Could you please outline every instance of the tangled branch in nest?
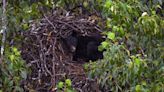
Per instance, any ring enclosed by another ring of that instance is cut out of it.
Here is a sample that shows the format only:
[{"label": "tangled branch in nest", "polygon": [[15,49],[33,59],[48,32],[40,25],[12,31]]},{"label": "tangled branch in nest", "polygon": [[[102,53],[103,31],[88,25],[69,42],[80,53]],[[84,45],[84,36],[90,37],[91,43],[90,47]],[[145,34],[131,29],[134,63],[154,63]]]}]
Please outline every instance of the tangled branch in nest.
[{"label": "tangled branch in nest", "polygon": [[[95,34],[100,34],[100,28],[95,24],[94,20],[90,20],[89,16],[85,18],[81,17],[69,16],[60,16],[54,15],[49,17],[45,16],[39,23],[32,23],[29,31],[24,32],[25,37],[24,41],[22,45],[22,53],[23,57],[26,61],[29,67],[31,68],[32,72],[28,79],[28,80],[31,86],[32,83],[32,88],[34,88],[39,91],[40,90],[49,89],[53,89],[54,86],[57,82],[66,78],[70,78],[73,82],[73,87],[78,90],[79,89],[87,92],[91,92],[94,90],[98,90],[97,87],[91,87],[91,85],[93,86],[97,85],[95,82],[88,79],[87,78],[81,63],[73,63],[72,60],[72,53],[70,53],[65,49],[64,48],[65,43],[63,43],[62,38],[66,38],[72,34],[74,32],[79,36],[91,36]],[[26,88],[29,90],[30,86]]]}]

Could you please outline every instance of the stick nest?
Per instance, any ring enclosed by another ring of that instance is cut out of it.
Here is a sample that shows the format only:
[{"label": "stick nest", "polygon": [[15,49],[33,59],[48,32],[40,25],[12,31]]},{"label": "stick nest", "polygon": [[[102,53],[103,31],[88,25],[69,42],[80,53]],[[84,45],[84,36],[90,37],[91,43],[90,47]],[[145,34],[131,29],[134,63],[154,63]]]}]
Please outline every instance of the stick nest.
[{"label": "stick nest", "polygon": [[26,84],[25,89],[30,90],[32,89],[43,92],[52,91],[56,92],[56,86],[55,86],[59,81],[63,81],[66,79],[71,79],[72,83],[72,87],[78,91],[79,92],[97,92],[98,90],[98,86],[95,80],[92,80],[88,78],[83,68],[83,64],[72,60],[72,53],[69,53],[64,47],[65,43],[63,43],[61,39],[67,37],[73,33],[71,32],[75,32],[80,36],[91,36],[95,34],[100,34],[101,31],[96,22],[98,20],[90,18],[93,16],[67,16],[55,14],[53,14],[49,16],[43,16],[45,17],[38,21],[40,22],[33,21],[30,25],[30,30],[27,31],[22,34],[25,36],[22,46],[22,55],[27,64],[30,68],[31,69],[31,73],[28,77]]}]

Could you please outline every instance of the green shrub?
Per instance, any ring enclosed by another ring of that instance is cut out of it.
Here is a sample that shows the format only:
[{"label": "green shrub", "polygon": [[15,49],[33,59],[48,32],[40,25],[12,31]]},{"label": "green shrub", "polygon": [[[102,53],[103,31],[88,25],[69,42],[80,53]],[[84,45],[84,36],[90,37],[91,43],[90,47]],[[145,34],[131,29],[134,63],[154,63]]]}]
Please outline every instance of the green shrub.
[{"label": "green shrub", "polygon": [[106,20],[106,26],[104,34],[108,37],[106,39],[99,48],[99,50],[105,49],[104,55],[103,59],[96,62],[92,62],[85,66],[88,72],[89,78],[97,78],[101,88],[106,91],[119,92],[128,92],[126,91],[134,92],[132,91],[141,92],[160,92],[164,91],[164,43],[163,45],[164,39],[164,22],[162,16],[156,14],[156,7],[159,6],[158,3],[154,4],[147,4],[147,5],[142,2],[138,0],[121,0],[123,1],[115,0],[106,0],[101,11],[103,15]]},{"label": "green shrub", "polygon": [[19,92],[23,92],[23,90],[21,86],[21,81],[26,79],[27,77],[27,68],[25,67],[25,63],[21,57],[20,52],[16,47],[11,47],[8,51],[7,49],[5,54],[6,56],[2,62],[2,64],[0,66],[1,73],[0,77],[1,75],[0,80],[0,89],[4,92],[14,92],[12,91]]}]

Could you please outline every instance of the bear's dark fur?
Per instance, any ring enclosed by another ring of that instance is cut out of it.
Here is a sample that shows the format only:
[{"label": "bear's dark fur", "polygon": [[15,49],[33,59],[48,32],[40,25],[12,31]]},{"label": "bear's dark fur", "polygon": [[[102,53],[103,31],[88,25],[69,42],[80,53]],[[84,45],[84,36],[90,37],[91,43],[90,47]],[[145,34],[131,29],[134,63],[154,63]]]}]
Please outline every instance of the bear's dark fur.
[{"label": "bear's dark fur", "polygon": [[98,51],[98,47],[103,40],[101,36],[100,35],[84,36],[80,36],[73,34],[72,34],[66,38],[65,39],[67,47],[69,47],[69,49],[73,54],[73,60],[75,61],[79,61],[77,60],[82,59],[86,61],[92,60],[93,61],[94,61],[98,59],[102,59],[103,57],[103,52]]}]

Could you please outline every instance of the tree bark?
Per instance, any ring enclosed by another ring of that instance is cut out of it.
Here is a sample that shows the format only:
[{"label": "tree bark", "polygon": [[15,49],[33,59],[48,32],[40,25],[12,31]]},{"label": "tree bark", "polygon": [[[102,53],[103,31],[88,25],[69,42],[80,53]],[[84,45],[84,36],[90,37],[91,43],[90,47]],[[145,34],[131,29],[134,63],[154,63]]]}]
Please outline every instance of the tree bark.
[{"label": "tree bark", "polygon": [[3,0],[2,3],[3,3],[2,10],[3,11],[2,14],[3,12],[2,17],[2,30],[1,31],[3,36],[2,37],[1,50],[1,59],[3,59],[4,52],[5,48],[6,38],[7,24],[6,11],[6,0]]}]

